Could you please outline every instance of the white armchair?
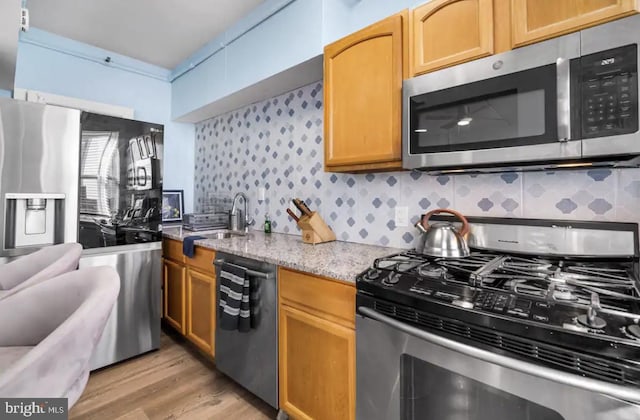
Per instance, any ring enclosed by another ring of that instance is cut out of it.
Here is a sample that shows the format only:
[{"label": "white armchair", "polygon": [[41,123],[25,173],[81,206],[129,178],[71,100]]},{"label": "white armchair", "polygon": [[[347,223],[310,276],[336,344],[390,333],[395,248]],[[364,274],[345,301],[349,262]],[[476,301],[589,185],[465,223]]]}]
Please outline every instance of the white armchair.
[{"label": "white armchair", "polygon": [[82,245],[75,243],[69,243],[46,247],[28,255],[19,258],[7,264],[0,265],[0,300],[11,294],[45,280],[76,269],[82,252]]},{"label": "white armchair", "polygon": [[70,409],[79,398],[86,385],[89,374],[89,361],[119,294],[120,283],[118,273],[112,267],[93,267],[78,270],[29,287],[0,299],[0,379],[0,397],[50,398],[55,397],[67,397]]}]

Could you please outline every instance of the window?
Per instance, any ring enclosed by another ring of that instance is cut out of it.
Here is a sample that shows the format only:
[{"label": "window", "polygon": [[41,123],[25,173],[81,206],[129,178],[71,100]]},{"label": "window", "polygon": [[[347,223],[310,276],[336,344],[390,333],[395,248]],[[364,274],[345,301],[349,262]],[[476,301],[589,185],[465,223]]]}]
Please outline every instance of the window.
[{"label": "window", "polygon": [[80,213],[108,217],[113,217],[118,212],[119,202],[120,158],[118,151],[118,132],[92,132],[84,131],[82,137],[80,179]]}]

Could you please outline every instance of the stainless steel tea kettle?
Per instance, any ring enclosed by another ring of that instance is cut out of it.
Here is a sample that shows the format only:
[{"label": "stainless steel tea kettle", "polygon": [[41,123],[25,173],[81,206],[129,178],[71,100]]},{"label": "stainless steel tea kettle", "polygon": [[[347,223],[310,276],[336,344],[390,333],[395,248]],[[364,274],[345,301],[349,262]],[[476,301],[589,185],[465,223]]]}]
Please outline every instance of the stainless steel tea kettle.
[{"label": "stainless steel tea kettle", "polygon": [[[448,209],[437,209],[424,214],[421,219],[414,226],[422,232],[421,246],[422,246],[421,252],[425,255],[437,257],[454,258],[467,257],[470,253],[469,248],[465,238],[469,230],[468,220],[462,214],[454,210]],[[456,216],[463,224],[459,231],[455,226],[447,222],[436,222],[429,225],[428,222],[431,215],[446,213]]]}]

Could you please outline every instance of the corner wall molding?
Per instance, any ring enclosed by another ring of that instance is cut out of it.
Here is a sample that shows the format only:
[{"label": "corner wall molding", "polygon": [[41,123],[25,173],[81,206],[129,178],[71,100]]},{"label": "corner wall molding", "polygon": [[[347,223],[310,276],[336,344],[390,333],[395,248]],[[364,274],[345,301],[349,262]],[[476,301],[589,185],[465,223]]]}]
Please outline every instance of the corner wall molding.
[{"label": "corner wall molding", "polygon": [[170,82],[170,77],[171,71],[166,69],[106,50],[63,37],[33,27],[27,32],[21,32],[19,42],[28,44],[99,64],[112,68],[167,82]]},{"label": "corner wall molding", "polygon": [[243,36],[297,0],[273,0],[266,2],[222,34],[205,45],[173,69],[169,77],[169,81],[172,82],[181,76],[193,69]]}]

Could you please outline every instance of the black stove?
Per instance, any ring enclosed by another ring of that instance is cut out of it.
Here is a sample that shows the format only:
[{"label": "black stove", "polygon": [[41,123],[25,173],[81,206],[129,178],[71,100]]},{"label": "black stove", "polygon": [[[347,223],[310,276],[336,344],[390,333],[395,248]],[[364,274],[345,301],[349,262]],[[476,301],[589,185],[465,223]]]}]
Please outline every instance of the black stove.
[{"label": "black stove", "polygon": [[[511,252],[473,248],[474,242],[471,238],[472,253],[469,257],[453,259],[431,257],[412,251],[377,259],[370,268],[357,277],[357,307],[370,307],[380,313],[424,329],[494,351],[589,377],[616,383],[640,385],[640,296],[639,292],[637,242],[630,248],[634,250],[631,255],[611,256],[603,249],[601,254],[560,256],[556,253],[528,255],[521,252]],[[611,223],[587,224],[588,229],[610,228]],[[637,241],[637,224],[617,224],[635,230],[632,237]],[[586,230],[585,239],[594,231]]]}]

